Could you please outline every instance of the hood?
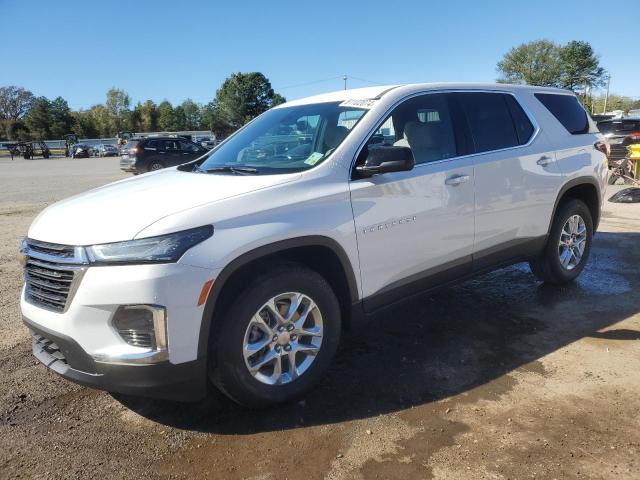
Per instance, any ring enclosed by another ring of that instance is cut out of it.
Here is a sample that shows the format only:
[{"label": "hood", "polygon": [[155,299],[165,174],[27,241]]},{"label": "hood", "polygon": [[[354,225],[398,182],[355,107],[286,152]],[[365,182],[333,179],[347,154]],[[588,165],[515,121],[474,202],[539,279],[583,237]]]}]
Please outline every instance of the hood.
[{"label": "hood", "polygon": [[[39,214],[30,227],[28,236],[34,239],[54,243],[70,245],[87,245],[128,240],[133,239],[141,230],[164,217],[189,209],[295,180],[300,176],[295,174],[279,175],[240,175],[191,173],[168,169],[155,173],[146,174],[107,185],[69,198],[52,205]],[[212,218],[205,223],[214,222]]]}]

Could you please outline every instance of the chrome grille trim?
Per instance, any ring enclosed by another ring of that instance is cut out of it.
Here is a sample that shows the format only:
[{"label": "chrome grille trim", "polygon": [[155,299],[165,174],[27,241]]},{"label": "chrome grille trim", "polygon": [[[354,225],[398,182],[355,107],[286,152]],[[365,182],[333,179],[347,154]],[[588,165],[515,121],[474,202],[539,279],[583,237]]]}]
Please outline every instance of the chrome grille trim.
[{"label": "chrome grille trim", "polygon": [[70,304],[81,279],[88,265],[88,261],[83,247],[54,244],[26,238],[20,251],[24,258],[25,298],[30,303],[60,313],[64,313]]}]

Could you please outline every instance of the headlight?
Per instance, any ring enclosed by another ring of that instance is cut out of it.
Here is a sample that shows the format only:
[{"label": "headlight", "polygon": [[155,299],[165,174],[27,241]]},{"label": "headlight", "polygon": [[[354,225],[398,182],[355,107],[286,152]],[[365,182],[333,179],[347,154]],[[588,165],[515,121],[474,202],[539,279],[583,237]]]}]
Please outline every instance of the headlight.
[{"label": "headlight", "polygon": [[91,263],[100,264],[146,263],[162,263],[175,262],[189,249],[213,235],[213,225],[205,226],[165,235],[135,240],[97,245],[86,247],[87,254]]}]

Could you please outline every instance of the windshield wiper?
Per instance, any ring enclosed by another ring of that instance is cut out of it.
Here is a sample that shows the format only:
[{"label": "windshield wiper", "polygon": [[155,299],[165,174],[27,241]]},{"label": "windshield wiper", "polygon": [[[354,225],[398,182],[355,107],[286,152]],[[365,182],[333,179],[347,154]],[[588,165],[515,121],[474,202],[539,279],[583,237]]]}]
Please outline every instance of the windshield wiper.
[{"label": "windshield wiper", "polygon": [[237,166],[225,165],[226,166],[213,167],[205,170],[201,169],[199,170],[206,173],[229,172],[237,174],[257,174],[259,173],[257,169],[252,167],[241,166]]}]

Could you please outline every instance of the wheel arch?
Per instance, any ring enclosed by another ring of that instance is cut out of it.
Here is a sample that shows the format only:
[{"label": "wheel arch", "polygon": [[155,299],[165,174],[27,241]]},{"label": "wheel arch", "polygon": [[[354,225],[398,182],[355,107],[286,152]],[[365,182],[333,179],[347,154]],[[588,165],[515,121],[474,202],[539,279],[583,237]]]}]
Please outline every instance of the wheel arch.
[{"label": "wheel arch", "polygon": [[198,346],[198,358],[207,357],[211,337],[222,323],[222,315],[233,299],[232,292],[243,287],[249,274],[253,275],[274,262],[290,261],[306,265],[321,274],[330,282],[339,301],[343,318],[343,324],[349,327],[354,305],[358,304],[359,296],[355,273],[348,256],[338,242],[328,237],[320,236],[305,236],[271,243],[246,252],[229,262],[216,278],[207,298],[201,322]]},{"label": "wheel arch", "polygon": [[593,177],[579,177],[571,180],[564,184],[558,194],[554,206],[552,215],[550,219],[547,234],[549,234],[556,214],[559,207],[569,199],[577,199],[581,200],[586,204],[590,211],[592,216],[594,231],[596,230],[600,220],[601,204],[601,189],[599,183]]}]

